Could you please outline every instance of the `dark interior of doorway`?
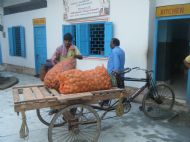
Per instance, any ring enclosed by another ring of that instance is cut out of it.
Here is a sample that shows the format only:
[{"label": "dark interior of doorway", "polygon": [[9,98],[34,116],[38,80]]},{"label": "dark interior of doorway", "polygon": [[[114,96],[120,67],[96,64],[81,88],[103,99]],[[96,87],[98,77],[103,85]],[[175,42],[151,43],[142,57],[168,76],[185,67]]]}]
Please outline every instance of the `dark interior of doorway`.
[{"label": "dark interior of doorway", "polygon": [[180,19],[176,20],[173,20],[159,21],[158,25],[158,29],[157,58],[157,72],[156,77],[157,75],[157,81],[163,81],[169,83],[169,84],[173,89],[176,95],[176,98],[183,99],[185,100],[186,95],[186,91],[187,81],[188,72],[183,63],[184,58],[190,53],[190,19]]}]

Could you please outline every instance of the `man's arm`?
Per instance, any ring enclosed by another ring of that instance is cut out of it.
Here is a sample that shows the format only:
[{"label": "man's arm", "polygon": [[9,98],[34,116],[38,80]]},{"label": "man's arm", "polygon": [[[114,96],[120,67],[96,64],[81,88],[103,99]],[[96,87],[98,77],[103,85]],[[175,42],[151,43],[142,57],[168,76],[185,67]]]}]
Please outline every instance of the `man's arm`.
[{"label": "man's arm", "polygon": [[75,53],[74,58],[81,59],[83,59],[83,57],[77,47],[75,45]]},{"label": "man's arm", "polygon": [[114,68],[113,71],[115,72],[119,72],[120,68],[120,64],[121,64],[119,59],[119,55],[116,53],[114,53],[113,56],[113,64]]},{"label": "man's arm", "polygon": [[74,55],[74,58],[81,59],[83,59],[83,56],[81,55]]},{"label": "man's arm", "polygon": [[54,65],[59,61],[57,61],[61,53],[60,48],[59,46],[54,53],[51,59],[52,64]]}]

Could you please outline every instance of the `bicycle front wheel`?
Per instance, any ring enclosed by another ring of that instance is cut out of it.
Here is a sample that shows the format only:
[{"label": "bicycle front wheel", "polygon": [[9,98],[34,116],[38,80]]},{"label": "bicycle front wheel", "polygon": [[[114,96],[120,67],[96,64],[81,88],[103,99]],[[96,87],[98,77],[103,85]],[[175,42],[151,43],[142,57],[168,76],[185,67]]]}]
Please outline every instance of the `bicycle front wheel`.
[{"label": "bicycle front wheel", "polygon": [[172,113],[172,111],[171,111],[174,105],[175,101],[175,95],[171,88],[168,85],[164,84],[159,84],[158,86],[157,84],[155,88],[151,88],[145,96],[143,97],[142,106],[144,114],[150,118],[155,120],[162,119],[166,119],[170,117],[171,117]]}]

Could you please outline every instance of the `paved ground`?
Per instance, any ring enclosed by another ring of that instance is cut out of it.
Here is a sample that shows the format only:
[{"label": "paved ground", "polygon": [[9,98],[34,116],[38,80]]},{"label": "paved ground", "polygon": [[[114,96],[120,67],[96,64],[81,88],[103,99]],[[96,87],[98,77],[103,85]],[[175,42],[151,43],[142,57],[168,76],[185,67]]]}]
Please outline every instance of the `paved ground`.
[{"label": "paved ground", "polygon": [[[138,110],[139,104],[133,102],[131,111],[127,114],[120,118],[119,117],[107,120],[102,121],[102,128],[100,137],[98,142],[190,142],[190,138],[189,134],[190,130],[190,117],[188,113],[181,113],[181,115],[170,121],[155,121],[151,120],[145,116],[142,112]],[[30,133],[29,139],[25,140],[19,138],[19,131],[21,124],[21,115],[17,116],[17,115],[14,111],[13,104],[13,100],[11,90],[11,88],[4,90],[0,90],[0,142],[48,142],[47,137],[47,127],[42,124],[38,119],[35,111],[29,111],[26,113],[27,117],[27,122],[29,127]],[[7,72],[2,72],[1,75],[8,76],[13,75],[18,77],[20,81],[19,85],[40,83],[40,80],[34,77],[30,76]]]}]

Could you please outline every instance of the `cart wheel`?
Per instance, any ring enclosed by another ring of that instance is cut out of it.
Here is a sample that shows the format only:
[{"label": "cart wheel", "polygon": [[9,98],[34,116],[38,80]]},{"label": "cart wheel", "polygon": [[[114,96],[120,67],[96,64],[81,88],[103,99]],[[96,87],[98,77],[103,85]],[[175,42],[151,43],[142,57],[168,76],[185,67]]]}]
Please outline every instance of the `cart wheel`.
[{"label": "cart wheel", "polygon": [[[170,117],[171,117],[172,113],[172,109],[175,101],[175,95],[171,88],[168,85],[164,84],[158,84],[160,85],[155,85],[157,86],[153,89],[152,87],[149,91],[144,97],[142,102],[142,106],[144,114],[150,118],[157,120],[160,119],[166,119]],[[157,91],[157,95],[156,96],[155,91]]]},{"label": "cart wheel", "polygon": [[[56,110],[54,110],[50,108],[44,108],[40,109],[37,109],[36,112],[39,119],[42,123],[48,126],[49,126],[51,121],[54,116],[59,110],[54,109]],[[64,121],[63,117],[60,117],[60,118],[56,120],[55,125],[57,127],[64,125],[65,121]]]},{"label": "cart wheel", "polygon": [[[75,105],[69,106],[59,111],[53,118],[48,129],[48,138],[49,142],[56,142],[60,141],[69,142],[97,142],[98,139],[100,134],[101,125],[101,121],[98,114],[92,107],[84,105],[82,105],[78,104],[80,105]],[[63,126],[59,127],[55,127],[54,125],[55,125],[57,120],[60,116],[64,117],[64,118],[66,122]]]}]

